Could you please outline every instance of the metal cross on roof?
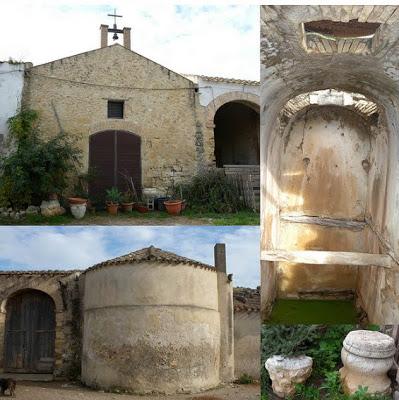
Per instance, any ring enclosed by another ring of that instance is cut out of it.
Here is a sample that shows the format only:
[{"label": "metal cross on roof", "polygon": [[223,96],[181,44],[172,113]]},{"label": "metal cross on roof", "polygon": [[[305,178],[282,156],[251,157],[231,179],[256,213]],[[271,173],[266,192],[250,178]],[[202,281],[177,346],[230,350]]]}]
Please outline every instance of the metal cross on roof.
[{"label": "metal cross on roof", "polygon": [[122,18],[122,15],[117,15],[116,13],[116,9],[114,9],[114,13],[112,14],[108,14],[108,16],[114,17],[114,21],[113,28],[109,28],[108,31],[108,32],[112,32],[114,33],[113,37],[112,37],[114,41],[118,39],[118,37],[117,33],[123,33],[123,30],[117,28],[116,17]]}]

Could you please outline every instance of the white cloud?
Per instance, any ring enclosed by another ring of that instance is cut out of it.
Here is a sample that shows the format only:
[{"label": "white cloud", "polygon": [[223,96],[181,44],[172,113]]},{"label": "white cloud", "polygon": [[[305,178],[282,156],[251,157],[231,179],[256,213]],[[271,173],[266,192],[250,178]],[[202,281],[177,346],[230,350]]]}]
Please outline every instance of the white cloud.
[{"label": "white cloud", "polygon": [[127,0],[114,0],[112,6],[102,0],[87,0],[83,3],[76,0],[15,0],[2,3],[0,31],[1,43],[0,60],[10,57],[31,61],[37,64],[94,49],[99,47],[99,27],[101,23],[112,24],[112,19],[106,15],[114,8],[125,17],[118,22],[119,26],[130,26],[132,30],[132,49],[177,72],[254,79],[259,79],[259,35],[258,6],[238,5],[234,6],[218,5],[208,6],[184,5],[179,8],[172,4],[151,2],[138,4]]},{"label": "white cloud", "polygon": [[213,265],[213,248],[216,243],[226,243],[228,273],[233,273],[235,286],[244,286],[255,287],[259,285],[259,227],[126,227],[114,227],[0,227],[0,269],[36,270],[49,269],[83,269],[105,260],[112,258],[152,245],[168,251],[174,252],[180,255]]}]

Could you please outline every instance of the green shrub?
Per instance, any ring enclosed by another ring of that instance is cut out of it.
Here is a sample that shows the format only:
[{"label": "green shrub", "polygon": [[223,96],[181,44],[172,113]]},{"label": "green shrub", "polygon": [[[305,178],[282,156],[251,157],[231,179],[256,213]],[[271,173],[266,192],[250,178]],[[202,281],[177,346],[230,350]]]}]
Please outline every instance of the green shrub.
[{"label": "green shrub", "polygon": [[341,361],[341,350],[343,341],[347,334],[354,329],[354,325],[333,325],[329,326],[320,326],[315,337],[315,341],[318,345],[309,348],[306,354],[314,359],[314,366],[313,375],[319,378],[324,376],[328,373],[335,370],[339,365]]},{"label": "green shrub", "polygon": [[71,138],[64,133],[60,133],[45,141],[41,136],[37,127],[38,113],[32,110],[25,110],[8,120],[10,136],[7,143],[8,149],[7,153],[0,157],[0,206],[11,206],[15,208],[23,208],[30,204],[38,204],[52,193],[61,194],[68,186],[70,177],[76,173],[80,160],[81,153]]},{"label": "green shrub", "polygon": [[197,211],[202,212],[231,213],[241,211],[245,206],[238,187],[233,178],[225,175],[224,171],[216,169],[209,169],[193,177],[191,181],[187,184],[177,186],[174,191],[179,197],[183,197],[191,208]]},{"label": "green shrub", "polygon": [[391,400],[389,396],[377,394],[372,394],[368,393],[368,389],[365,387],[360,387],[353,395],[347,395],[343,393],[340,381],[339,371],[334,371],[326,374],[325,380],[321,386],[300,384],[296,386],[296,393],[290,400],[321,400],[319,399],[328,400]]},{"label": "green shrub", "polygon": [[237,383],[242,384],[250,384],[254,383],[254,381],[253,377],[247,374],[248,373],[244,373],[238,378]]}]

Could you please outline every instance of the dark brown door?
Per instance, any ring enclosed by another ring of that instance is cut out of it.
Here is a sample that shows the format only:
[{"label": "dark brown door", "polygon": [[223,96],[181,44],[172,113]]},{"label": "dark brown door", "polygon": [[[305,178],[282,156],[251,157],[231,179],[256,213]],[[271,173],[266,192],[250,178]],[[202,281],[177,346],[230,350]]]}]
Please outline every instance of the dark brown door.
[{"label": "dark brown door", "polygon": [[92,199],[97,200],[103,200],[106,190],[114,186],[123,192],[128,189],[124,176],[132,179],[136,189],[140,194],[141,188],[141,140],[139,136],[126,131],[121,131],[107,130],[95,134],[90,137],[89,146],[89,167],[94,170],[95,178],[89,188],[89,194]]},{"label": "dark brown door", "polygon": [[52,373],[54,368],[55,317],[55,309],[53,300],[47,295],[39,291],[30,290],[11,297],[7,302],[6,312],[5,339],[5,372],[38,373]]}]

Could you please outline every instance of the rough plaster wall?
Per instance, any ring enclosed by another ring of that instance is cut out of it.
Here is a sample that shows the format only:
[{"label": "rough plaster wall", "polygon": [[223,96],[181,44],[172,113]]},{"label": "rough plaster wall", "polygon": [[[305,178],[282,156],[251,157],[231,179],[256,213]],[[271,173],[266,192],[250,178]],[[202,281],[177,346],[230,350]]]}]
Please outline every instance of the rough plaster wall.
[{"label": "rough plaster wall", "polygon": [[[121,129],[130,131],[140,136],[142,140],[142,176],[143,186],[165,189],[172,184],[172,179],[179,181],[190,177],[197,171],[197,153],[195,137],[197,124],[196,105],[197,100],[194,91],[194,84],[183,77],[117,44],[109,47],[33,67],[29,71],[24,94],[24,103],[40,112],[42,134],[50,137],[62,129],[77,138],[79,146],[83,152],[83,170],[88,167],[89,136],[99,131],[109,129]],[[125,118],[121,120],[107,118],[107,99],[125,100]],[[173,89],[171,90],[142,90],[84,85],[38,76],[43,75],[64,79],[88,82],[104,85],[144,88]]]},{"label": "rough plaster wall", "polygon": [[[8,132],[7,123],[7,119],[15,115],[20,107],[24,82],[24,75],[25,63],[11,64],[4,62],[0,62],[0,137],[5,136]],[[0,150],[1,148],[1,141],[0,143]]]},{"label": "rough plaster wall", "polygon": [[26,289],[32,289],[39,290],[49,295],[55,301],[56,315],[55,361],[55,366],[54,375],[75,378],[80,374],[80,350],[81,346],[80,321],[81,320],[79,306],[80,301],[79,290],[79,282],[76,277],[76,273],[28,273],[0,273],[0,300],[1,304],[0,321],[0,368],[3,368],[4,344],[4,335],[7,299],[15,292]]},{"label": "rough plaster wall", "polygon": [[235,312],[234,317],[234,343],[235,375],[237,379],[244,374],[247,374],[256,379],[260,379],[260,332],[261,322],[259,313],[255,312],[248,313],[246,312]]},{"label": "rough plaster wall", "polygon": [[234,326],[233,303],[233,288],[232,281],[229,280],[225,272],[219,271],[217,273],[218,307],[220,318],[220,368],[219,377],[221,382],[230,382],[234,380]]},{"label": "rough plaster wall", "polygon": [[142,264],[113,266],[87,272],[85,277],[84,328],[83,342],[82,373],[83,381],[88,385],[102,388],[119,387],[141,393],[154,391],[168,393],[183,391],[196,391],[216,386],[219,382],[220,338],[220,318],[218,307],[217,274],[213,271],[180,264],[174,265],[143,263]]},{"label": "rough plaster wall", "polygon": [[[347,53],[337,54],[307,54],[302,45],[301,22],[326,19],[344,20],[356,18],[362,6],[350,8],[343,6],[261,6],[261,143],[262,187],[262,250],[271,249],[268,243],[273,235],[269,229],[271,222],[267,220],[273,207],[270,197],[270,174],[268,170],[273,165],[268,148],[273,142],[279,113],[286,102],[297,95],[315,90],[333,88],[364,94],[378,105],[382,115],[386,115],[389,141],[388,152],[385,157],[389,166],[387,173],[386,208],[382,231],[385,239],[390,243],[396,254],[399,254],[399,232],[397,228],[399,221],[399,153],[398,138],[399,126],[397,117],[399,85],[398,52],[399,35],[398,12],[394,13],[388,20],[380,21],[376,13],[369,22],[382,22],[380,29],[380,42],[371,55],[365,56]],[[369,315],[380,316],[386,324],[389,317],[398,322],[398,313],[397,294],[399,290],[398,273],[379,271],[377,280],[369,271],[363,270],[367,277],[369,291],[363,304]],[[366,291],[358,286],[359,294]]]},{"label": "rough plaster wall", "polygon": [[[362,163],[369,159],[371,147],[371,135],[369,126],[364,119],[355,113],[342,107],[328,106],[311,106],[301,112],[286,127],[283,138],[284,144],[281,160],[280,181],[280,215],[303,215],[364,221],[368,184],[368,170],[364,168]],[[310,291],[324,293],[356,289],[357,267],[280,263],[279,297],[295,296],[300,292]],[[308,224],[281,223],[279,247],[288,250],[319,250],[368,252],[365,242],[365,230],[356,232],[347,229],[331,228]]]},{"label": "rough plaster wall", "polygon": [[250,93],[259,96],[259,90],[260,88],[259,83],[251,82],[251,84],[243,82],[216,82],[212,80],[207,80],[200,76],[190,75],[184,75],[186,76],[197,84],[199,89],[199,100],[201,105],[205,107],[207,106],[219,96],[230,93],[238,92],[241,93]]},{"label": "rough plaster wall", "polygon": [[[387,117],[382,116],[376,134],[374,156],[371,163],[368,199],[367,217],[390,245],[390,250],[398,255],[398,240],[392,242],[389,237],[398,237],[397,228],[393,226],[398,219],[398,209],[399,203],[396,197],[397,186],[398,162],[399,156],[396,152],[398,147],[397,136],[393,136],[387,128],[386,117],[390,120],[391,127],[398,131],[397,107],[387,106]],[[369,319],[376,323],[393,324],[399,322],[399,272],[373,267],[369,268],[360,270],[358,284],[359,304],[368,311]],[[382,245],[381,241],[375,240],[375,234],[369,232],[369,243],[373,252],[386,252],[387,248]]]}]

